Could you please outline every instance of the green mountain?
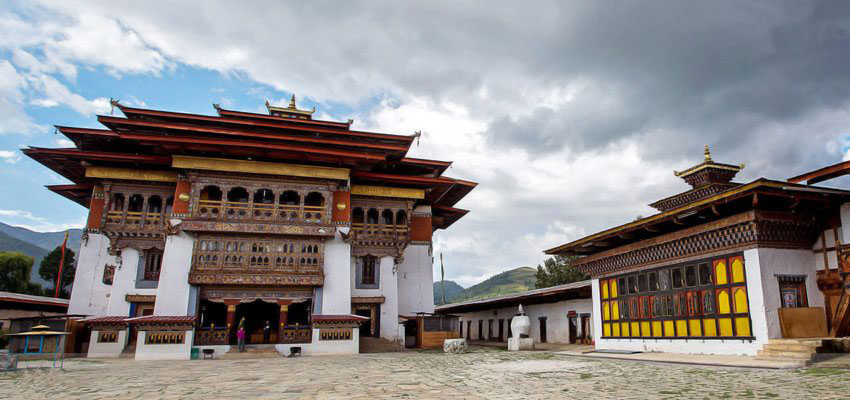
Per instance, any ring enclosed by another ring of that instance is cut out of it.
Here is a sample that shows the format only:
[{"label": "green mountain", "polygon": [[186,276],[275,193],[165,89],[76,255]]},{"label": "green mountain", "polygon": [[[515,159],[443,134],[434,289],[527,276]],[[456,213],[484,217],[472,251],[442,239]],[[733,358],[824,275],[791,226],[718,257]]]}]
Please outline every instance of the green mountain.
[{"label": "green mountain", "polygon": [[[36,232],[25,228],[13,226],[0,222],[0,251],[13,251],[20,252],[35,258],[30,281],[47,287],[49,284],[39,276],[38,271],[41,260],[48,252],[61,245],[64,238],[64,231],[56,232]],[[66,247],[78,254],[81,244],[82,229],[68,229],[69,237]]]},{"label": "green mountain", "polygon": [[[446,298],[447,302],[451,303],[470,300],[484,299],[497,296],[520,292],[530,290],[535,288],[536,278],[536,269],[529,267],[522,267],[503,272],[466,289],[454,296],[448,296],[451,292],[448,281],[446,287]],[[434,282],[435,304],[441,304],[442,298],[438,297],[438,293],[439,282]]]},{"label": "green mountain", "polygon": [[[453,299],[462,294],[465,289],[454,281],[445,281],[446,298],[446,302],[451,303]],[[443,304],[442,290],[442,286],[441,282],[433,282],[434,294],[434,301],[435,305]]]}]

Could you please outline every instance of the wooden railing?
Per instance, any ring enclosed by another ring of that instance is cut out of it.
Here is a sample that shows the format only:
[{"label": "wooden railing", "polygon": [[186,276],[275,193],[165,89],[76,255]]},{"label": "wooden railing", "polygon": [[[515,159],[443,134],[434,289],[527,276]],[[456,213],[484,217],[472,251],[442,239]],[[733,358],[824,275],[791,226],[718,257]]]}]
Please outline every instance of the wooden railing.
[{"label": "wooden railing", "polygon": [[397,236],[401,238],[407,237],[408,229],[407,225],[390,225],[376,224],[356,223],[352,223],[352,230],[357,231],[362,236],[381,236],[388,237]]},{"label": "wooden railing", "polygon": [[124,227],[160,226],[164,224],[167,219],[171,217],[171,215],[160,212],[143,212],[116,210],[110,210],[106,212],[106,224],[111,225],[120,225]]},{"label": "wooden railing", "polygon": [[327,220],[328,213],[325,206],[294,205],[228,201],[216,200],[199,200],[195,215],[201,218],[227,220],[257,220],[320,223]]},{"label": "wooden railing", "polygon": [[312,339],[312,326],[308,325],[299,325],[297,326],[293,325],[291,326],[285,326],[280,332],[280,337],[278,342],[282,344],[296,344],[311,343]]},{"label": "wooden railing", "polygon": [[229,341],[229,336],[226,328],[224,327],[215,328],[205,327],[201,327],[196,329],[194,341],[194,345],[227,345]]}]

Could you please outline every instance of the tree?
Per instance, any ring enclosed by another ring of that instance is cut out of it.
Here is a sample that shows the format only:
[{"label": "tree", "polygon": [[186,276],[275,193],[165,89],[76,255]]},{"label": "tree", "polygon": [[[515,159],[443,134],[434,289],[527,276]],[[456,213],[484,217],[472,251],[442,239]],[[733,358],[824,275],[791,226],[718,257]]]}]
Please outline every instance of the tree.
[{"label": "tree", "polygon": [[[39,270],[39,275],[47,281],[53,283],[51,295],[55,290],[61,256],[61,246],[57,246],[54,250],[51,251],[42,259]],[[62,287],[60,290],[60,297],[69,298],[69,293],[66,289],[72,285],[75,273],[75,253],[66,247],[62,276]]]},{"label": "tree", "polygon": [[556,286],[585,280],[590,277],[571,264],[578,257],[572,256],[563,256],[557,255],[544,261],[544,266],[538,265],[536,275],[536,288],[542,288]]},{"label": "tree", "polygon": [[40,285],[36,284],[30,282],[30,275],[34,262],[34,258],[17,252],[0,252],[0,290],[10,292],[27,294],[42,295],[43,291]]}]

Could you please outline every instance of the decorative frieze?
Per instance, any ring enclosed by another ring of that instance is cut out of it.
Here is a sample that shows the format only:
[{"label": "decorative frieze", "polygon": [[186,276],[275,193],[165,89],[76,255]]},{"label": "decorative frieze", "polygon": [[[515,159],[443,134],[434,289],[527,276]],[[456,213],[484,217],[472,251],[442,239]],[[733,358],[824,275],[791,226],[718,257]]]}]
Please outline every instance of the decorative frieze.
[{"label": "decorative frieze", "polygon": [[766,213],[751,211],[728,218],[681,231],[602,252],[576,260],[574,265],[594,277],[640,267],[723,250],[741,249],[757,247],[810,249],[813,241],[819,232],[819,225],[811,218],[781,213]]}]

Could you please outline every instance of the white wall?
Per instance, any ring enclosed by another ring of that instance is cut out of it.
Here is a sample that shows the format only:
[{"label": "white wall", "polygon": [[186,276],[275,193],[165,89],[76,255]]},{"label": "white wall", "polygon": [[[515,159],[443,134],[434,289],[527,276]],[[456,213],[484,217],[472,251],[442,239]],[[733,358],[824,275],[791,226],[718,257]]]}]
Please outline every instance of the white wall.
[{"label": "white wall", "polygon": [[398,302],[399,294],[397,285],[398,281],[394,270],[395,262],[393,257],[385,256],[380,259],[379,272],[379,285],[377,289],[356,289],[355,264],[355,258],[351,257],[350,277],[351,285],[351,297],[357,297],[366,296],[370,297],[375,296],[384,296],[385,300],[380,306],[380,336],[393,341],[398,340]]},{"label": "white wall", "polygon": [[78,254],[78,259],[75,276],[68,310],[68,314],[78,314],[103,316],[107,314],[109,302],[111,286],[102,283],[105,264],[116,265],[115,257],[108,255],[109,240],[105,235],[94,233],[89,233],[87,242],[80,247]]},{"label": "white wall", "polygon": [[349,244],[343,241],[339,231],[346,232],[351,228],[348,227],[339,227],[337,232],[332,239],[326,240],[324,247],[324,272],[325,276],[322,291],[321,315],[347,315],[351,313],[351,248]]},{"label": "white wall", "polygon": [[397,268],[398,291],[399,295],[398,302],[398,313],[402,315],[413,315],[418,312],[426,312],[430,313],[434,311],[433,294],[433,261],[430,244],[411,244],[405,249],[403,262]]},{"label": "white wall", "polygon": [[[824,297],[817,287],[815,262],[810,250],[797,250],[760,248],[743,251],[746,274],[748,300],[754,340],[714,340],[692,339],[596,339],[596,349],[607,349],[666,352],[692,354],[747,355],[754,356],[770,338],[781,338],[778,314],[781,302],[776,274],[807,275],[806,283],[809,305],[813,307],[824,307]],[[593,279],[594,309],[600,309],[598,279]],[[601,316],[594,314],[594,325],[599,333],[602,325]]]},{"label": "white wall", "polygon": [[116,342],[112,343],[98,343],[97,339],[100,331],[92,329],[91,333],[87,355],[87,358],[118,358],[127,344],[128,338],[128,329],[119,330]]},{"label": "white wall", "polygon": [[[567,315],[571,310],[576,312],[577,337],[582,336],[580,314],[592,313],[592,300],[589,298],[529,305],[523,305],[524,311],[531,321],[530,337],[536,342],[540,342],[541,337],[539,317],[547,317],[546,334],[548,343],[569,343],[569,320]],[[489,339],[488,323],[490,319],[494,319],[492,336],[498,339],[499,325],[499,319],[505,319],[503,339],[507,339],[509,330],[508,325],[518,310],[516,307],[510,307],[465,313],[451,313],[459,316],[464,331],[463,338],[468,337],[475,341],[479,338],[478,321],[482,320],[483,338]],[[471,321],[469,335],[467,335],[467,321]],[[591,335],[593,330],[591,325]]]},{"label": "white wall", "polygon": [[325,354],[355,354],[359,353],[359,328],[351,328],[353,331],[351,340],[341,340],[325,341],[319,340],[319,329],[313,328],[312,343],[309,352],[310,355]]},{"label": "white wall", "polygon": [[137,336],[135,360],[189,360],[191,357],[191,352],[193,336],[193,330],[185,331],[184,343],[180,344],[157,344],[145,345],[145,336],[149,331],[138,331]]},{"label": "white wall", "polygon": [[[812,257],[812,252],[808,250],[770,249],[758,249],[757,253],[761,271],[760,277],[763,297],[763,305],[766,317],[766,330],[769,338],[781,338],[781,331],[779,322],[778,309],[782,307],[778,281],[774,274],[795,275],[806,275],[806,289],[809,307],[825,307],[824,294],[818,289],[817,282],[815,261]],[[753,306],[752,293],[756,289],[750,286],[753,281],[749,275],[751,253],[757,250],[750,250],[745,253],[746,259],[746,267],[748,271],[748,292],[751,296],[749,301]],[[823,254],[817,254],[822,261]]]},{"label": "white wall", "polygon": [[190,286],[188,282],[188,277],[191,266],[191,262],[194,239],[188,232],[181,232],[175,235],[167,236],[158,285],[156,292],[157,297],[154,309],[154,315],[165,316],[171,316],[190,315],[189,309],[190,293]]},{"label": "white wall", "polygon": [[121,250],[122,263],[120,268],[116,268],[107,312],[107,315],[114,316],[129,316],[130,307],[130,303],[126,301],[126,294],[141,295],[156,295],[156,289],[136,289],[135,287],[138,274],[138,269],[140,260],[139,253],[136,249],[129,248],[125,248]]}]

